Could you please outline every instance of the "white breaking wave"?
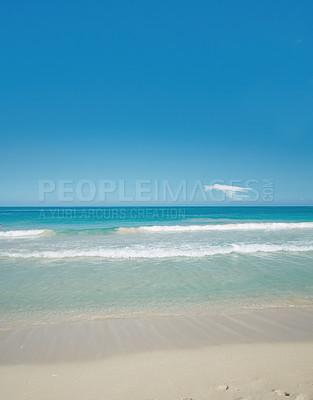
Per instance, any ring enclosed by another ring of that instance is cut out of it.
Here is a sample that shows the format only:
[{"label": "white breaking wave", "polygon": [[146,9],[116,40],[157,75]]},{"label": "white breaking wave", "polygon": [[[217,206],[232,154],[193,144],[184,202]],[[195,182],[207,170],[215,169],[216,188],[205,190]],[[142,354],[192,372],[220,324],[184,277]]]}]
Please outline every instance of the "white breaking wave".
[{"label": "white breaking wave", "polygon": [[236,253],[246,254],[261,253],[290,252],[304,252],[313,251],[313,245],[306,245],[284,244],[277,245],[269,244],[232,244],[225,246],[211,246],[206,248],[194,249],[179,248],[175,249],[165,248],[129,248],[107,249],[73,250],[28,252],[1,252],[0,256],[6,257],[25,258],[39,258],[58,259],[80,257],[86,257],[116,259],[145,258],[164,258],[181,257],[200,258],[208,256],[221,255]]},{"label": "white breaking wave", "polygon": [[313,229],[313,222],[286,223],[280,222],[276,222],[274,223],[248,223],[226,224],[197,225],[167,225],[147,226],[143,226],[135,228],[118,228],[117,231],[119,233],[132,233],[141,232],[160,233],[185,232],[208,231],[248,231],[259,230],[274,231],[278,230],[301,229]]},{"label": "white breaking wave", "polygon": [[40,230],[24,230],[4,231],[0,231],[0,238],[13,238],[30,237],[44,235],[48,235],[53,233],[53,231],[44,229]]}]

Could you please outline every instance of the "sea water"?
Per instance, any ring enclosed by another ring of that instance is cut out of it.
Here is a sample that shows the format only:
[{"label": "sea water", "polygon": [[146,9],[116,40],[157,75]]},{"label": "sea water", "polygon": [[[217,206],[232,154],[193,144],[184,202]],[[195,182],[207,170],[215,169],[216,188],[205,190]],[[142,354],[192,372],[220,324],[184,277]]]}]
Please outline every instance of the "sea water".
[{"label": "sea water", "polygon": [[157,314],[165,315],[222,313],[254,308],[306,305],[313,303],[313,208],[308,207],[121,207],[112,208],[0,208],[0,312],[0,322],[2,327],[14,326],[23,324],[63,322],[81,319]]}]

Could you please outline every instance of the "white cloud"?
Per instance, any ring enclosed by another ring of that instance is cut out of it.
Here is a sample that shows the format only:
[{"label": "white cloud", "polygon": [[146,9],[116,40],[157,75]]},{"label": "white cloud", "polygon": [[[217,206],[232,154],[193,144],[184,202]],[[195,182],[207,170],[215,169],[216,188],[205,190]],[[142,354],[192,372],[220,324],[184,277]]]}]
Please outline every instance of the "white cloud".
[{"label": "white cloud", "polygon": [[207,191],[215,190],[223,192],[228,198],[235,200],[243,200],[249,198],[249,194],[245,194],[250,192],[254,189],[251,188],[234,186],[217,184],[215,184],[211,186],[209,185],[204,185],[204,190]]}]

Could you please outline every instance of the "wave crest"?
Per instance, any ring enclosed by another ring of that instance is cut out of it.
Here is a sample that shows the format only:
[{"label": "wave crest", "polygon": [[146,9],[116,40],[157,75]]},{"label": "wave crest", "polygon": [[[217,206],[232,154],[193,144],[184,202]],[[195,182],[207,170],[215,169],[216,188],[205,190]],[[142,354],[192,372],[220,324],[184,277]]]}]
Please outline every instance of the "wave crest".
[{"label": "wave crest", "polygon": [[53,234],[53,231],[45,229],[40,229],[42,230],[36,229],[38,230],[22,230],[4,231],[0,231],[0,238],[20,238],[31,237],[35,236],[48,235]]},{"label": "wave crest", "polygon": [[179,248],[175,249],[163,248],[130,248],[108,249],[73,250],[51,251],[43,251],[24,253],[26,252],[2,252],[0,256],[6,257],[23,258],[44,258],[51,259],[74,258],[96,258],[119,259],[142,258],[168,258],[179,257],[200,258],[208,256],[223,255],[234,253],[244,254],[263,253],[288,252],[304,252],[313,251],[313,244],[307,245],[283,244],[278,245],[268,244],[233,244],[225,246],[211,246],[203,249],[189,249]]},{"label": "wave crest", "polygon": [[273,231],[278,230],[301,229],[313,229],[313,222],[284,223],[282,222],[275,222],[273,223],[248,223],[226,224],[197,225],[166,225],[146,226],[142,226],[135,228],[118,228],[116,232],[125,234],[130,233],[142,232],[155,233],[171,233],[205,231],[247,231],[260,230]]}]

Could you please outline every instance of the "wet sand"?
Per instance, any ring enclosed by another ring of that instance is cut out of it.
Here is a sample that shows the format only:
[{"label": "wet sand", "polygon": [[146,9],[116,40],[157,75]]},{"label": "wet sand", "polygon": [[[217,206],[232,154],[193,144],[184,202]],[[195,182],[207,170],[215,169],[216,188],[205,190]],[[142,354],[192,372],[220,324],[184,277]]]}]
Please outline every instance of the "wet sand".
[{"label": "wet sand", "polygon": [[0,331],[0,397],[6,399],[149,399],[270,399],[285,397],[284,392],[294,399],[313,399],[313,307],[270,309],[228,315],[130,318],[96,320],[58,325],[49,325]]}]

